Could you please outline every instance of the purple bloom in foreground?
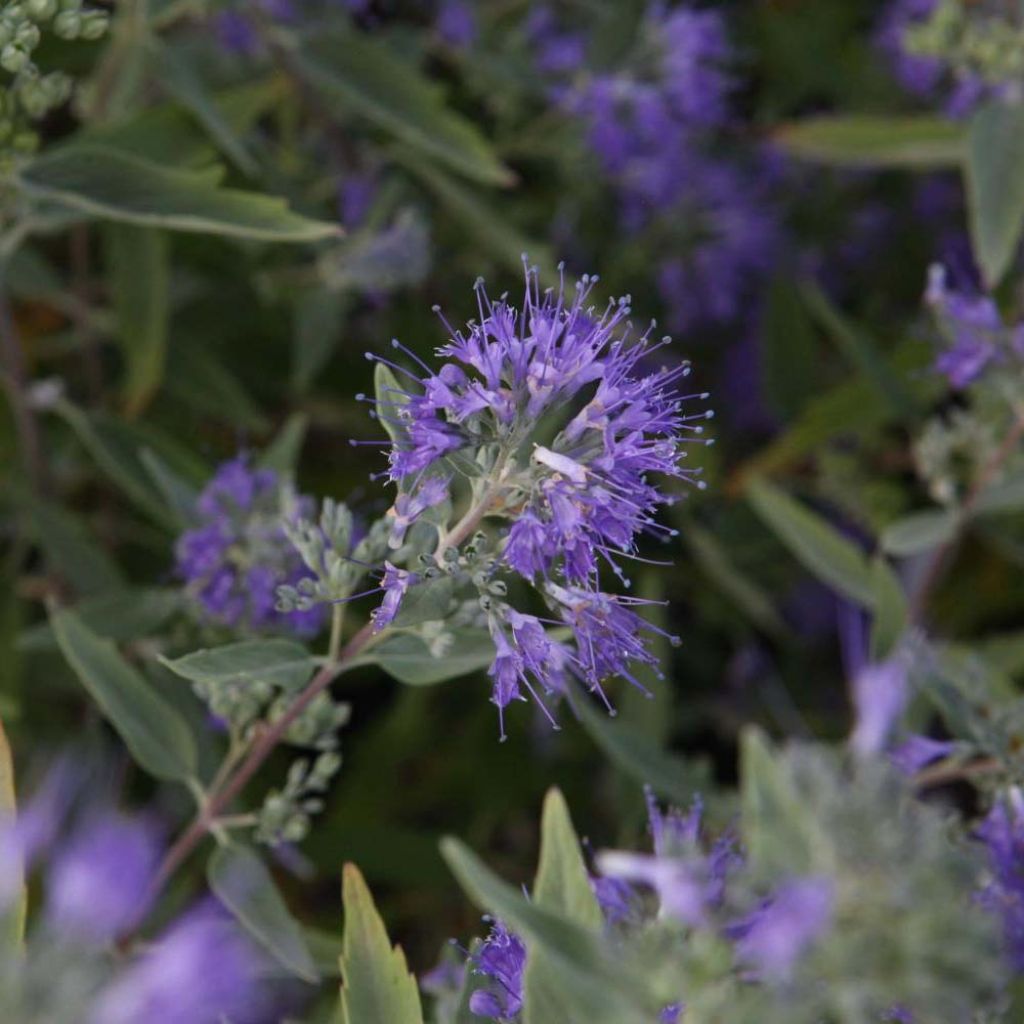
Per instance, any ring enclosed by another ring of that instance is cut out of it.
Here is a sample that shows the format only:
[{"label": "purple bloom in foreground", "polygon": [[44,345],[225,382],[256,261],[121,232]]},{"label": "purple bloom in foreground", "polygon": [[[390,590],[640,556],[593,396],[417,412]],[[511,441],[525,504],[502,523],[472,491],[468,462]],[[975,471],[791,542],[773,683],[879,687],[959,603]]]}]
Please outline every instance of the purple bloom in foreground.
[{"label": "purple bloom in foreground", "polygon": [[[276,471],[252,467],[250,457],[243,453],[221,465],[197,499],[196,513],[200,523],[180,536],[175,549],[177,575],[185,581],[186,590],[205,618],[214,623],[248,631],[281,631],[313,636],[322,626],[327,613],[324,606],[281,613],[276,608],[276,590],[282,584],[294,585],[311,575],[283,530],[282,517],[289,512],[286,490]],[[297,511],[308,511],[309,499],[297,499]]]},{"label": "purple bloom in foreground", "polygon": [[469,1008],[475,1015],[501,1021],[513,1018],[521,1010],[523,1003],[522,985],[527,953],[522,941],[499,920],[495,920],[488,937],[471,960],[473,972],[489,979],[487,988],[477,989],[470,998]]},{"label": "purple bloom in foreground", "polygon": [[856,715],[855,727],[850,738],[850,746],[859,756],[870,757],[882,751],[897,721],[905,709],[909,696],[907,676],[908,668],[903,658],[897,655],[882,663],[868,665],[857,673],[853,681],[853,699]]},{"label": "purple bloom in foreground", "polygon": [[136,923],[147,910],[146,898],[161,854],[161,845],[151,822],[108,812],[85,823],[57,853],[51,865],[48,877],[46,915],[50,924],[60,932],[99,942],[112,940]]},{"label": "purple bloom in foreground", "polygon": [[685,1007],[684,1003],[673,1003],[662,1010],[659,1015],[658,1024],[680,1024]]},{"label": "purple bloom in foreground", "polygon": [[1004,798],[996,803],[979,828],[978,835],[987,848],[992,879],[982,894],[983,903],[1000,916],[1003,926],[1005,954],[1015,971],[1024,974],[1024,794],[1015,786]]},{"label": "purple bloom in foreground", "polygon": [[781,886],[772,897],[745,919],[732,927],[731,934],[735,941],[737,954],[742,961],[751,965],[765,978],[783,980],[790,975],[799,957],[826,929],[831,921],[834,903],[834,885],[830,879],[819,877],[796,879]]},{"label": "purple bloom in foreground", "polygon": [[191,912],[177,922],[146,952],[121,973],[100,996],[89,1020],[91,1024],[138,1024],[144,1020],[164,1024],[217,1024],[227,1018],[238,1024],[255,1019],[263,998],[259,975],[261,964],[252,948],[226,916],[212,906],[204,906]]},{"label": "purple bloom in foreground", "polygon": [[916,774],[932,762],[949,756],[957,747],[954,741],[942,741],[919,735],[911,735],[890,753],[890,761],[899,772],[908,777]]},{"label": "purple bloom in foreground", "polygon": [[391,624],[398,612],[402,599],[408,588],[419,581],[419,575],[397,568],[386,560],[384,574],[381,587],[385,595],[380,607],[371,613],[376,632]]}]

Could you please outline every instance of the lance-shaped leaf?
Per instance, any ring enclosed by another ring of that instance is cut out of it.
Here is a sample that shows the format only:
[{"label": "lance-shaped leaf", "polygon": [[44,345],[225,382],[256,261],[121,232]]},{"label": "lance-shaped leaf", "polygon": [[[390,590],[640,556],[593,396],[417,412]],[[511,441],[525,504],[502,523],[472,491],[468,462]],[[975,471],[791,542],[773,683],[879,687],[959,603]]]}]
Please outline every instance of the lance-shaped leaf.
[{"label": "lance-shaped leaf", "polygon": [[802,564],[816,576],[835,590],[866,607],[872,607],[874,590],[870,565],[864,553],[819,516],[764,480],[755,480],[747,489],[748,498],[757,513]]},{"label": "lance-shaped leaf", "polygon": [[343,871],[343,896],[345,919],[341,966],[343,981],[340,1000],[340,1024],[361,1024],[378,1021],[389,1024],[422,1024],[423,1018],[416,980],[409,970],[402,948],[392,946],[368,888],[359,870],[353,864],[345,864]]},{"label": "lance-shaped leaf", "polygon": [[267,195],[220,187],[220,169],[196,171],[168,167],[110,148],[83,144],[58,147],[34,159],[19,170],[16,181],[21,190],[35,198],[55,202],[89,215],[132,224],[177,230],[282,242],[309,242],[341,234],[337,225],[310,219],[291,211],[283,199]]},{"label": "lance-shaped leaf", "polygon": [[407,685],[421,686],[434,684],[482,670],[491,664],[495,655],[494,643],[489,633],[484,629],[457,628],[448,631],[454,638],[435,653],[425,639],[414,633],[401,633],[384,638],[358,663],[378,665],[394,678]]},{"label": "lance-shaped leaf", "polygon": [[922,553],[948,543],[954,539],[962,521],[955,511],[943,509],[928,509],[905,516],[889,524],[881,534],[881,544],[884,551],[895,556],[906,557]]},{"label": "lance-shaped leaf", "polygon": [[260,467],[274,470],[280,474],[290,476],[295,474],[308,428],[308,417],[300,412],[290,416],[274,439],[266,449],[259,460]]},{"label": "lance-shaped leaf", "polygon": [[210,649],[205,648],[176,659],[161,658],[162,663],[178,675],[189,680],[213,686],[226,685],[247,679],[269,683],[287,690],[296,690],[309,679],[314,663],[307,649],[296,642],[284,639],[258,639],[237,642]]},{"label": "lance-shaped leaf", "polygon": [[145,678],[123,659],[112,642],[97,635],[85,625],[73,610],[64,610],[51,613],[51,624],[63,654],[103,713],[120,735],[137,763],[144,769],[159,778],[182,781],[195,776],[197,756],[194,738],[187,724],[171,704],[158,695]]},{"label": "lance-shaped leaf", "polygon": [[785,125],[775,134],[775,140],[792,155],[807,160],[840,166],[866,167],[904,167],[921,170],[960,166],[965,151],[964,132],[960,125],[944,119],[928,116],[906,117],[884,117],[864,115],[814,117]]},{"label": "lance-shaped leaf", "polygon": [[1024,224],[1024,104],[995,101],[980,108],[970,120],[968,155],[965,169],[970,227],[975,258],[988,287],[993,288],[999,283],[1016,253]]},{"label": "lance-shaped leaf", "polygon": [[[552,789],[546,795],[542,814],[540,860],[532,894],[534,905],[559,914],[587,931],[599,933],[603,924],[603,916],[589,882],[588,873],[564,798],[558,790]],[[529,956],[524,974],[525,1024],[542,1024],[554,1020],[571,1020],[572,1007],[564,1002],[560,976],[556,974],[545,956]]]},{"label": "lance-shaped leaf", "polygon": [[211,889],[242,925],[281,965],[300,978],[311,983],[319,981],[319,975],[300,926],[288,909],[264,863],[254,851],[243,846],[231,845],[218,848],[209,861],[207,875]]}]

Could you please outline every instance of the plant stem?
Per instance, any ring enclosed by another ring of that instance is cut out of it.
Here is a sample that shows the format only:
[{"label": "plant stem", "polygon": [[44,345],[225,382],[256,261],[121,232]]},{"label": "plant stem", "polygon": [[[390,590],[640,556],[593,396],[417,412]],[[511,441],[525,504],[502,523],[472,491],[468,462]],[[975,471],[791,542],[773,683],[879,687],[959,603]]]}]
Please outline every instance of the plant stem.
[{"label": "plant stem", "polygon": [[911,621],[918,624],[922,622],[929,601],[957,549],[966,525],[985,492],[1002,470],[1024,436],[1024,409],[1017,409],[1015,419],[1002,443],[982,469],[970,488],[961,506],[957,528],[948,541],[935,550],[925,571],[922,580],[911,601]]},{"label": "plant stem", "polygon": [[309,705],[360,653],[373,637],[373,624],[368,622],[343,648],[336,659],[323,666],[302,693],[298,695],[281,716],[257,736],[239,767],[215,790],[211,790],[208,799],[193,822],[170,848],[159,868],[150,887],[147,902],[152,903],[180,865],[184,862],[215,824],[220,813],[238,796],[287,732],[290,726]]}]

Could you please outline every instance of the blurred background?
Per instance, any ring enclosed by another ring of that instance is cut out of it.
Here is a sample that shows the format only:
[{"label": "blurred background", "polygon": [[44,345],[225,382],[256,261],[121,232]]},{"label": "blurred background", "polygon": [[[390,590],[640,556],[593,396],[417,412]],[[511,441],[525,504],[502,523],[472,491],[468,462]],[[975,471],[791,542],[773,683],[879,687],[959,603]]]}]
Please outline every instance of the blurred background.
[{"label": "blurred background", "polygon": [[[550,283],[598,273],[597,302],[628,293],[640,328],[653,318],[675,340],[663,358],[693,361],[693,390],[711,392],[715,446],[698,452],[708,490],[683,489],[671,513],[680,536],[648,552],[673,566],[634,574],[635,591],[665,602],[663,622],[683,643],[666,648],[653,702],[620,683],[611,688],[620,719],[648,744],[686,758],[695,789],[710,793],[734,780],[738,728],[756,722],[773,734],[838,739],[850,729],[847,681],[864,656],[864,613],[805,574],[749,508],[743,490],[754,473],[770,476],[867,548],[889,523],[955,483],[973,442],[965,427],[914,447],[929,421],[955,422],[956,405],[931,372],[933,340],[920,311],[928,266],[938,260],[963,287],[976,282],[951,131],[970,102],[930,59],[906,54],[900,34],[933,4],[795,0],[706,3],[335,0],[124,0],[103,37],[46,35],[33,55],[41,69],[64,72],[75,89],[28,119],[5,106],[3,358],[8,409],[0,419],[4,558],[0,570],[0,707],[22,778],[69,743],[121,781],[129,801],[155,799],[171,829],[186,819],[186,799],[152,785],[129,764],[55,648],[43,602],[77,602],[96,630],[121,642],[165,694],[198,721],[202,705],[154,659],[226,639],[189,609],[176,574],[167,480],[199,487],[235,452],[273,449],[303,494],[341,498],[367,523],[390,505],[380,450],[348,443],[380,436],[355,394],[374,389],[365,352],[386,353],[393,336],[426,360],[447,335],[433,305],[456,327],[475,315],[474,279],[515,297],[523,286],[523,252]],[[357,861],[416,970],[429,968],[445,939],[477,931],[476,913],[458,893],[436,850],[441,835],[458,834],[508,880],[528,880],[536,857],[538,808],[548,785],[564,788],[579,830],[597,846],[630,841],[643,831],[640,787],[601,751],[599,727],[583,728],[564,707],[558,734],[526,704],[511,716],[503,745],[483,672],[435,686],[406,687],[368,669],[343,676],[335,690],[353,709],[341,741],[344,763],[308,840],[281,857],[280,874],[294,910],[336,929],[340,863]],[[1020,538],[969,541],[956,587],[935,594],[934,621],[955,637],[1011,627],[1023,604]],[[200,190],[214,164],[241,206],[190,226],[117,178],[110,151],[173,173],[159,188]],[[838,113],[860,116],[853,139],[813,126]],[[285,198],[302,223],[281,222],[283,206],[258,206],[258,194]],[[129,226],[102,211],[136,202]],[[870,120],[913,115],[912,129]]]}]

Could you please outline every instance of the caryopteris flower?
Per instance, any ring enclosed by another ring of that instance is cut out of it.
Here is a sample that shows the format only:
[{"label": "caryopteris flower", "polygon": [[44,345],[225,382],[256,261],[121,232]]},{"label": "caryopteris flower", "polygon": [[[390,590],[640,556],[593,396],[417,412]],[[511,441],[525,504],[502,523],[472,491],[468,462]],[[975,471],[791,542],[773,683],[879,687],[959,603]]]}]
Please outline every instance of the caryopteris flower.
[{"label": "caryopteris flower", "polygon": [[249,632],[289,632],[311,636],[320,630],[326,615],[324,605],[282,612],[275,607],[277,587],[312,577],[282,526],[284,517],[310,514],[310,499],[294,497],[274,470],[252,466],[249,456],[243,453],[222,464],[199,496],[195,507],[198,524],[183,534],[176,543],[176,570],[204,620]]},{"label": "caryopteris flower", "polygon": [[[643,600],[605,591],[601,577],[606,570],[630,586],[621,562],[638,559],[641,533],[667,538],[677,533],[657,523],[657,510],[675,500],[656,479],[667,476],[703,488],[699,470],[685,467],[688,442],[701,443],[708,410],[688,411],[688,402],[706,400],[707,394],[681,395],[677,385],[691,372],[688,363],[659,364],[658,353],[670,340],[654,337],[654,323],[638,336],[632,335],[628,298],[610,301],[601,312],[588,303],[597,278],[584,277],[568,295],[563,281],[557,290],[540,291],[536,269],[527,269],[523,307],[489,298],[481,281],[476,284],[479,318],[458,331],[444,321],[451,339],[436,352],[443,364],[433,370],[418,360],[423,376],[389,363],[412,384],[394,382],[377,395],[378,414],[392,433],[388,475],[401,489],[391,512],[391,548],[400,549],[412,524],[448,499],[462,477],[471,491],[470,507],[456,526],[436,525],[437,546],[427,562],[476,586],[497,653],[491,668],[492,698],[500,712],[527,690],[543,708],[542,693],[565,693],[569,673],[598,693],[609,677],[622,676],[640,686],[632,666],[656,664],[644,637],[657,630],[637,614]],[[405,592],[422,578],[388,564],[384,576],[385,603],[374,616],[378,630],[392,621]],[[552,614],[551,620],[523,613],[504,599],[517,579],[533,585]],[[485,559],[475,543],[463,549],[481,523],[496,519],[506,524],[495,549]],[[547,625],[568,626],[573,642],[552,639],[544,629]]]},{"label": "caryopteris flower", "polygon": [[987,848],[991,879],[982,894],[983,903],[998,914],[1002,922],[1005,954],[1016,972],[1024,972],[1024,794],[1015,786],[1004,798],[996,803],[978,830],[978,835]]},{"label": "caryopteris flower", "polygon": [[526,948],[520,939],[499,920],[492,922],[491,932],[471,961],[473,973],[488,978],[488,986],[475,990],[470,998],[469,1007],[473,1014],[499,1021],[510,1020],[518,1014],[523,1005],[523,974],[526,963]]}]

